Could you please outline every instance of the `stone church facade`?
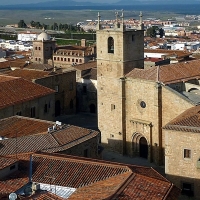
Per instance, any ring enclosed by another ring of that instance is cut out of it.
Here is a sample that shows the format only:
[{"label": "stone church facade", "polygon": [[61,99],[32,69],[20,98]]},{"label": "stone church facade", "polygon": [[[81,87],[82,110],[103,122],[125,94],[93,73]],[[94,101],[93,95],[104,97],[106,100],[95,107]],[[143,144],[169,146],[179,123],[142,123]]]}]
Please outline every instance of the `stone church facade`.
[{"label": "stone church facade", "polygon": [[96,34],[97,34],[97,71],[98,111],[98,126],[101,133],[101,141],[104,146],[122,154],[126,154],[133,157],[138,156],[145,158],[159,165],[164,165],[164,153],[165,145],[162,127],[185,110],[195,106],[199,103],[197,99],[194,100],[189,90],[197,84],[192,80],[196,80],[195,75],[199,73],[195,68],[196,66],[189,63],[179,66],[174,65],[156,66],[149,69],[144,69],[144,34],[142,28],[142,21],[138,30],[132,30],[124,28],[123,17],[120,21],[116,18],[116,26],[112,29],[103,29],[100,24],[100,15],[99,17]]}]

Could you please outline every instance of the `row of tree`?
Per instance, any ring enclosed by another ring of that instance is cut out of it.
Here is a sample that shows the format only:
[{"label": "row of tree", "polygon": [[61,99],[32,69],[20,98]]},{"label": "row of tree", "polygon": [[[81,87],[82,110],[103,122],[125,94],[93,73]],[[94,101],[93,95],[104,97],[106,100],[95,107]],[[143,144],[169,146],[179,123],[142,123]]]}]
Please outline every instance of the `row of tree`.
[{"label": "row of tree", "polygon": [[[44,28],[46,30],[53,30],[62,31],[79,32],[84,32],[84,30],[78,25],[79,26],[75,26],[71,24],[61,24],[61,23],[59,24],[55,22],[51,25],[41,24],[40,22],[36,22],[32,20],[30,23],[30,26],[34,28],[40,29]],[[21,28],[28,28],[28,27],[24,20],[20,20],[18,23],[18,27]]]}]

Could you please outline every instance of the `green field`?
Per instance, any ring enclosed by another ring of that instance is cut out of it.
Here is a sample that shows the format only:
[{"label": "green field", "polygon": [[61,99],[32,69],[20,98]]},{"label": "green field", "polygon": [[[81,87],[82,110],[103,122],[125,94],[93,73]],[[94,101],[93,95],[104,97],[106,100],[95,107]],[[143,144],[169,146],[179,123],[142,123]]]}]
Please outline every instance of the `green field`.
[{"label": "green field", "polygon": [[[1,10],[0,13],[0,26],[4,26],[8,24],[17,24],[20,20],[24,20],[26,24],[29,24],[32,20],[36,22],[45,23],[43,24],[51,25],[56,22],[56,23],[69,24],[75,24],[80,21],[84,21],[89,19],[91,20],[95,20],[97,19],[98,11],[94,10],[40,10]],[[158,18],[165,20],[165,19],[172,18],[178,16],[178,14],[166,12],[162,12],[162,13],[158,11],[159,12],[145,12],[143,13],[144,19],[149,17],[153,17]],[[116,10],[105,11],[105,10],[101,11],[100,9],[100,14],[103,20],[104,19],[115,19],[115,14]],[[124,11],[124,15],[125,19],[136,18],[134,19],[139,19],[139,12],[137,11]]]}]

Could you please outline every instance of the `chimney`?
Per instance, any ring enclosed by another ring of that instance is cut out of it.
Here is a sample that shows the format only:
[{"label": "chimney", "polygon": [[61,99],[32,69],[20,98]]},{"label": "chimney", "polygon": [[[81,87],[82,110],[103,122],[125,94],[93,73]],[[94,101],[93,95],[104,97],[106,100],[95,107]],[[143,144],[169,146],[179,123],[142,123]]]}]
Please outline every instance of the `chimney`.
[{"label": "chimney", "polygon": [[81,45],[82,47],[86,47],[86,39],[81,39]]}]

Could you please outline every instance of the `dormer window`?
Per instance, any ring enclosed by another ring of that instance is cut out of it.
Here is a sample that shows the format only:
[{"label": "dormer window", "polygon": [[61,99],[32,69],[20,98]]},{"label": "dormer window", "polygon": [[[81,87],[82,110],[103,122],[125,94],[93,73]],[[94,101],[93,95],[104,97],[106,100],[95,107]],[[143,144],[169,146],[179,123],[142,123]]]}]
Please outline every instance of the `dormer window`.
[{"label": "dormer window", "polygon": [[109,37],[108,40],[108,53],[114,53],[114,39],[111,37]]}]

